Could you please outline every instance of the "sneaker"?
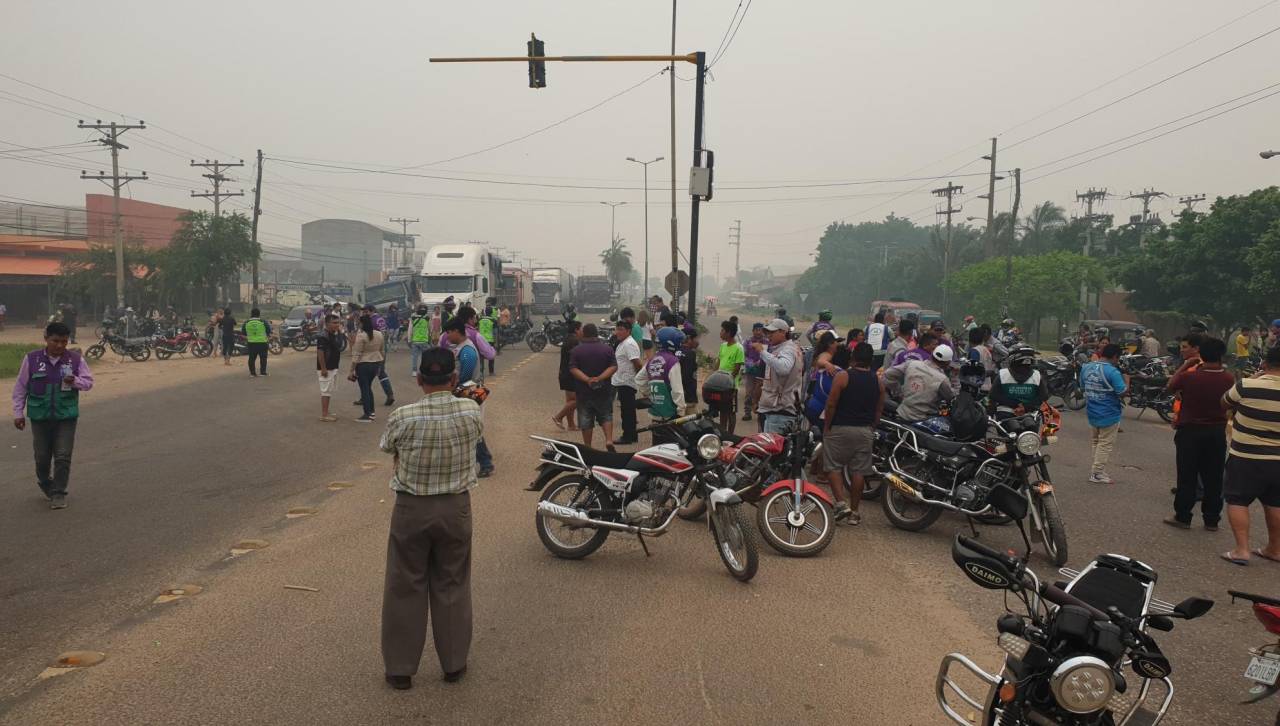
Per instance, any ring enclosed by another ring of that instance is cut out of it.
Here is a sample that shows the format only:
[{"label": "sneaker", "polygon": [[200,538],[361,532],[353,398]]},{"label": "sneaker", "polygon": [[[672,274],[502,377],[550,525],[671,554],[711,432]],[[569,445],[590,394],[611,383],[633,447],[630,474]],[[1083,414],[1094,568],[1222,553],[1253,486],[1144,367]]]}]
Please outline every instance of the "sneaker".
[{"label": "sneaker", "polygon": [[477,474],[478,478],[488,478],[493,475],[495,470],[493,467],[489,467],[480,470]]},{"label": "sneaker", "polygon": [[849,516],[845,523],[850,526],[857,526],[861,524],[862,518],[860,512],[856,511],[852,511]]},{"label": "sneaker", "polygon": [[1104,472],[1099,471],[1091,473],[1088,480],[1089,483],[1098,484],[1111,484],[1115,481]]},{"label": "sneaker", "polygon": [[65,495],[55,495],[51,497],[50,509],[54,510],[58,510],[67,508],[67,503]]},{"label": "sneaker", "polygon": [[267,377],[269,375],[267,372],[263,372],[259,374],[263,377]]},{"label": "sneaker", "polygon": [[323,416],[318,419],[322,422],[335,422],[339,420],[337,416],[330,415],[328,416]]},{"label": "sneaker", "polygon": [[1163,523],[1179,529],[1189,530],[1192,525],[1188,522],[1183,522],[1172,516],[1164,519]]},{"label": "sneaker", "polygon": [[744,414],[742,418],[743,421],[751,421],[752,419],[752,415],[749,411],[748,413]]},{"label": "sneaker", "polygon": [[353,407],[354,406],[362,406],[362,402],[361,400],[357,400],[352,402]]},{"label": "sneaker", "polygon": [[385,400],[384,405],[386,407],[390,407],[394,405],[395,401],[394,397],[389,397]]},{"label": "sneaker", "polygon": [[1206,523],[1203,528],[1208,532],[1215,532],[1219,531],[1219,526],[1217,523],[1211,524]]},{"label": "sneaker", "polygon": [[371,416],[362,416],[355,419],[355,421],[365,423],[369,423],[373,421],[373,417]]},{"label": "sneaker", "polygon": [[412,688],[412,678],[409,676],[400,676],[386,675],[385,679],[389,686],[396,690],[407,690]]},{"label": "sneaker", "polygon": [[837,522],[850,518],[853,512],[849,505],[844,502],[839,502],[834,508],[834,520]]}]

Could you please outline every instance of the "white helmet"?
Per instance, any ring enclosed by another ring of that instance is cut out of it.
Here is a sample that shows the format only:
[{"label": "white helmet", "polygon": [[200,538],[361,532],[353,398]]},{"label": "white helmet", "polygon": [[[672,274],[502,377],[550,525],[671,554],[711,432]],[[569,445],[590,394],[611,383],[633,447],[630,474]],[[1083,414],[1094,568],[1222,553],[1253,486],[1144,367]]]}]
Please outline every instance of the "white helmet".
[{"label": "white helmet", "polygon": [[943,344],[939,344],[934,349],[932,353],[933,358],[938,362],[948,364],[952,362],[954,358],[954,351],[950,346]]}]

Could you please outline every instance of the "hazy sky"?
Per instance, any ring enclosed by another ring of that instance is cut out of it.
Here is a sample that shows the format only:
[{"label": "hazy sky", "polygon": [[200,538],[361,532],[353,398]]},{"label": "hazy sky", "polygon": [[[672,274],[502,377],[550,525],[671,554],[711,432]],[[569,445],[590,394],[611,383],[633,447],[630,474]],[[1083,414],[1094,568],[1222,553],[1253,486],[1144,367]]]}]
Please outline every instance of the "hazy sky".
[{"label": "hazy sky", "polygon": [[[531,30],[546,41],[548,54],[667,53],[671,42],[669,3],[572,0],[470,3],[289,1],[200,3],[142,0],[121,3],[8,1],[0,73],[72,98],[63,98],[0,76],[0,149],[71,144],[91,138],[73,119],[118,118],[96,106],[145,119],[153,128],[128,133],[124,165],[156,175],[129,188],[135,198],[202,209],[209,204],[188,194],[204,187],[188,158],[251,158],[259,147],[267,153],[262,241],[271,247],[296,247],[302,221],[327,217],[357,218],[389,227],[388,216],[419,217],[420,244],[481,239],[572,270],[594,265],[609,236],[610,211],[600,201],[627,201],[617,212],[617,229],[643,264],[642,169],[624,158],[669,157],[668,80],[652,63],[550,64],[547,89],[529,90],[524,64],[431,65],[429,55],[521,55]],[[1049,198],[1075,211],[1075,191],[1098,185],[1122,196],[1149,186],[1173,195],[1237,193],[1280,182],[1280,159],[1261,161],[1258,151],[1280,146],[1280,98],[1272,98],[1092,162],[1094,157],[1276,91],[1280,85],[1280,31],[1078,121],[1022,142],[1280,26],[1280,2],[1222,0],[933,2],[842,0],[684,0],[679,10],[677,50],[716,50],[739,6],[748,12],[708,84],[706,145],[717,153],[716,200],[702,206],[701,254],[711,269],[719,252],[724,276],[733,269],[727,227],[742,219],[742,265],[803,266],[829,221],[877,219],[892,211],[924,223],[933,220],[935,181],[793,187],[812,184],[944,175],[965,186],[964,216],[985,216],[983,173],[989,136],[1001,135],[1000,169],[1024,168],[1023,209]],[[0,153],[0,198],[78,205],[97,185],[78,179],[79,168],[110,169],[106,149],[68,147],[24,154]],[[653,274],[669,265],[669,166],[650,165],[650,243]],[[692,142],[692,66],[677,66],[677,179],[686,185]],[[642,84],[598,108],[518,143],[453,161],[442,161],[511,140],[588,108],[636,84]],[[415,167],[406,173],[453,177],[445,180],[301,166],[299,159],[366,167]],[[680,191],[680,245],[688,250],[689,202]],[[1139,206],[1119,197],[1103,207],[1123,220]],[[1075,97],[1167,53],[1165,57],[1081,98]],[[251,169],[246,166],[233,188],[251,189]],[[1012,203],[1005,183],[997,195],[997,210]],[[1195,42],[1190,41],[1253,10],[1252,14]],[[1172,198],[1153,205],[1168,219]]]}]

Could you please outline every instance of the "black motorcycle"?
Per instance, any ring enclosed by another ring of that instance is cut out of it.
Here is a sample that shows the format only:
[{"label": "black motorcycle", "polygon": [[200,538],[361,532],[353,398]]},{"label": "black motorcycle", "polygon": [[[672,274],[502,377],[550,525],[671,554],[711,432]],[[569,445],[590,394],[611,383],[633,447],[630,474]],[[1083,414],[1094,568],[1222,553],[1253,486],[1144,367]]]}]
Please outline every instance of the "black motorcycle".
[{"label": "black motorcycle", "polygon": [[1081,363],[1069,346],[1064,346],[1063,355],[1037,360],[1036,367],[1044,378],[1050,395],[1060,398],[1068,410],[1079,411],[1086,405],[1083,392],[1079,385],[1079,372]]},{"label": "black motorcycle", "polygon": [[1153,409],[1166,422],[1172,423],[1174,416],[1174,396],[1172,392],[1167,391],[1168,377],[1161,375],[1151,376],[1139,374],[1131,376],[1128,390],[1125,395],[1129,406],[1140,409],[1138,419],[1142,416],[1146,409]]},{"label": "black motorcycle", "polygon": [[[959,534],[951,547],[953,560],[979,587],[1004,591],[1023,603],[1026,615],[1008,611],[997,620],[998,646],[1007,654],[999,674],[988,673],[963,654],[953,652],[943,658],[934,686],[941,710],[952,722],[966,726],[1039,726],[1045,724],[1070,724],[1074,726],[1109,726],[1128,723],[1159,724],[1173,699],[1172,665],[1147,630],[1172,631],[1175,619],[1195,619],[1210,611],[1214,601],[1193,597],[1174,606],[1153,598],[1157,573],[1147,564],[1118,554],[1099,555],[1081,571],[1061,570],[1068,582],[1046,583],[1027,567],[1026,559],[1000,551]],[[1030,550],[1020,519],[1026,514],[1025,498],[1001,485],[988,497],[993,505],[1015,520]],[[986,694],[971,694],[951,674],[955,666],[976,678],[987,688]],[[1152,698],[1151,685],[1161,686],[1159,696]],[[1134,674],[1126,679],[1126,665]]]},{"label": "black motorcycle", "polygon": [[509,326],[500,326],[495,329],[495,346],[498,350],[525,340],[532,328],[532,322],[526,318],[515,319]]},{"label": "black motorcycle", "polygon": [[84,356],[91,360],[99,360],[108,349],[122,357],[127,356],[138,362],[146,361],[150,358],[152,350],[150,339],[145,337],[126,338],[113,332],[108,328],[103,328],[99,341],[85,349]]}]

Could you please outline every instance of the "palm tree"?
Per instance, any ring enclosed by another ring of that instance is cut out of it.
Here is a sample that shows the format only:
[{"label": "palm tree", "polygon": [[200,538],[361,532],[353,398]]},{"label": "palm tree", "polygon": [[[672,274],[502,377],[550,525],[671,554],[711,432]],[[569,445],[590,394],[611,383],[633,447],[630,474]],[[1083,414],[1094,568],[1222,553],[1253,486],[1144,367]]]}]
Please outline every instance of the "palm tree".
[{"label": "palm tree", "polygon": [[1026,252],[1046,252],[1051,240],[1051,231],[1067,224],[1067,219],[1063,208],[1050,201],[1045,201],[1035,206],[1024,221],[1025,234],[1023,238],[1023,246]]},{"label": "palm tree", "polygon": [[610,247],[600,253],[600,259],[612,284],[616,287],[620,287],[632,270],[631,254],[626,248],[625,238],[615,237],[612,242]]}]

